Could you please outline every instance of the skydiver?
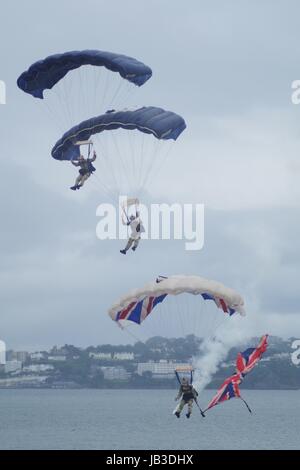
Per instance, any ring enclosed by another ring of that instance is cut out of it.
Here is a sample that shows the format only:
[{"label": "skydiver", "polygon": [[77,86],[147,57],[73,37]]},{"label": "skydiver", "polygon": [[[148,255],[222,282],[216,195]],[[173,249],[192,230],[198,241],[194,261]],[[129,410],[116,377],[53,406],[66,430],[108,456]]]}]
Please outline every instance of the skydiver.
[{"label": "skydiver", "polygon": [[185,417],[190,418],[192,412],[193,402],[193,401],[197,399],[198,393],[185,377],[182,380],[178,393],[178,394],[175,399],[175,401],[179,400],[181,397],[181,400],[176,409],[175,415],[179,418],[180,418],[180,414],[187,403],[188,407],[188,412],[187,412]]},{"label": "skydiver", "polygon": [[79,161],[75,161],[71,160],[71,163],[75,166],[80,168],[78,177],[76,178],[75,185],[70,188],[71,190],[75,190],[80,189],[95,170],[96,170],[92,164],[96,159],[97,157],[95,150],[92,158],[89,158],[85,159],[82,154],[80,156],[78,160]]},{"label": "skydiver", "polygon": [[136,215],[131,215],[129,219],[125,222],[123,218],[122,220],[123,225],[125,225],[130,226],[131,230],[131,234],[125,249],[119,251],[126,256],[127,251],[132,247],[132,249],[134,252],[137,248],[139,244],[141,237],[141,232],[144,231],[141,219],[140,218],[139,213],[140,212],[136,211]]}]

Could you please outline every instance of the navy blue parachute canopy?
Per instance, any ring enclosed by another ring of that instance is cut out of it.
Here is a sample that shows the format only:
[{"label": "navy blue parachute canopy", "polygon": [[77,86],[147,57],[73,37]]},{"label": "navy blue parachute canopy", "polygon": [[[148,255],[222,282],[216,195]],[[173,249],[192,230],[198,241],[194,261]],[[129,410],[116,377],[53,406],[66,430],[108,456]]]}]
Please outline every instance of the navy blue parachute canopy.
[{"label": "navy blue parachute canopy", "polygon": [[37,98],[44,98],[43,93],[45,89],[51,89],[70,71],[85,65],[102,66],[113,72],[117,72],[125,79],[139,86],[143,85],[152,75],[152,71],[150,67],[135,59],[124,55],[96,50],[86,50],[82,51],[73,51],[52,55],[31,65],[27,71],[23,72],[17,80],[17,84],[19,88]]},{"label": "navy blue parachute canopy", "polygon": [[182,117],[172,112],[155,107],[143,107],[135,110],[109,111],[102,115],[87,120],[81,123],[67,131],[54,147],[51,153],[53,158],[60,160],[70,160],[78,158],[80,154],[80,148],[77,142],[84,141],[88,141],[92,135],[100,133],[106,130],[122,129],[131,130],[138,130],[147,134],[151,134],[158,139],[163,140],[171,139],[176,140],[186,127],[186,123]]}]

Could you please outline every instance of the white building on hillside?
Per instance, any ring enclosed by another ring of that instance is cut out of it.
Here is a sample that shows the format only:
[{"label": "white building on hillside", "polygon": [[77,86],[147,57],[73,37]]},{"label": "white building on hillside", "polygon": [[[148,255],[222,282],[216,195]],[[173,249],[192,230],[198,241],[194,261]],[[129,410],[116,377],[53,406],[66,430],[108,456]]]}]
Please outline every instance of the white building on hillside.
[{"label": "white building on hillside", "polygon": [[104,373],[104,378],[107,380],[120,380],[125,381],[129,379],[131,375],[131,374],[126,371],[123,367],[102,367],[103,375]]},{"label": "white building on hillside", "polygon": [[151,361],[144,363],[138,363],[137,370],[138,375],[142,375],[146,372],[151,372],[154,378],[174,378],[174,373],[175,369],[180,368],[190,368],[191,364],[171,362],[161,360],[161,361],[157,362]]},{"label": "white building on hillside", "polygon": [[21,361],[13,360],[11,361],[7,361],[5,365],[4,364],[4,369],[5,373],[12,373],[23,370],[22,369],[22,363]]}]

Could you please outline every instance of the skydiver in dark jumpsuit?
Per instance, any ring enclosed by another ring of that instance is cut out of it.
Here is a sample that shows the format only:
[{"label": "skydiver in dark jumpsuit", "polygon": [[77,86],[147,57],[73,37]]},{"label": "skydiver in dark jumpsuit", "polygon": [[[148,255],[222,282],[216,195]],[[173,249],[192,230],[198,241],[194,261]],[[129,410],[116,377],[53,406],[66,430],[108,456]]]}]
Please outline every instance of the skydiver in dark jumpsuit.
[{"label": "skydiver in dark jumpsuit", "polygon": [[78,177],[76,178],[75,185],[70,188],[72,190],[76,190],[81,188],[84,184],[86,180],[90,177],[92,173],[96,170],[92,164],[96,159],[97,157],[95,150],[92,158],[89,158],[85,159],[81,154],[78,161],[75,161],[71,160],[71,163],[75,166],[80,168]]}]

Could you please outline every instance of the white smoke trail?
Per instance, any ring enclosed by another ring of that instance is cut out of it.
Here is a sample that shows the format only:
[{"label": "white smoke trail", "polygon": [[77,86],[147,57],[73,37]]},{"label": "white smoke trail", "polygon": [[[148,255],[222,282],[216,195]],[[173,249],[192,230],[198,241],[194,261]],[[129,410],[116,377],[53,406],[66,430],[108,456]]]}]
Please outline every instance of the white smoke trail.
[{"label": "white smoke trail", "polygon": [[195,370],[194,385],[199,394],[211,381],[213,376],[218,370],[222,363],[226,358],[230,349],[233,347],[238,347],[249,338],[249,334],[236,328],[232,328],[232,324],[229,329],[224,329],[212,338],[205,339],[200,348],[200,355],[193,360],[193,366]]}]

